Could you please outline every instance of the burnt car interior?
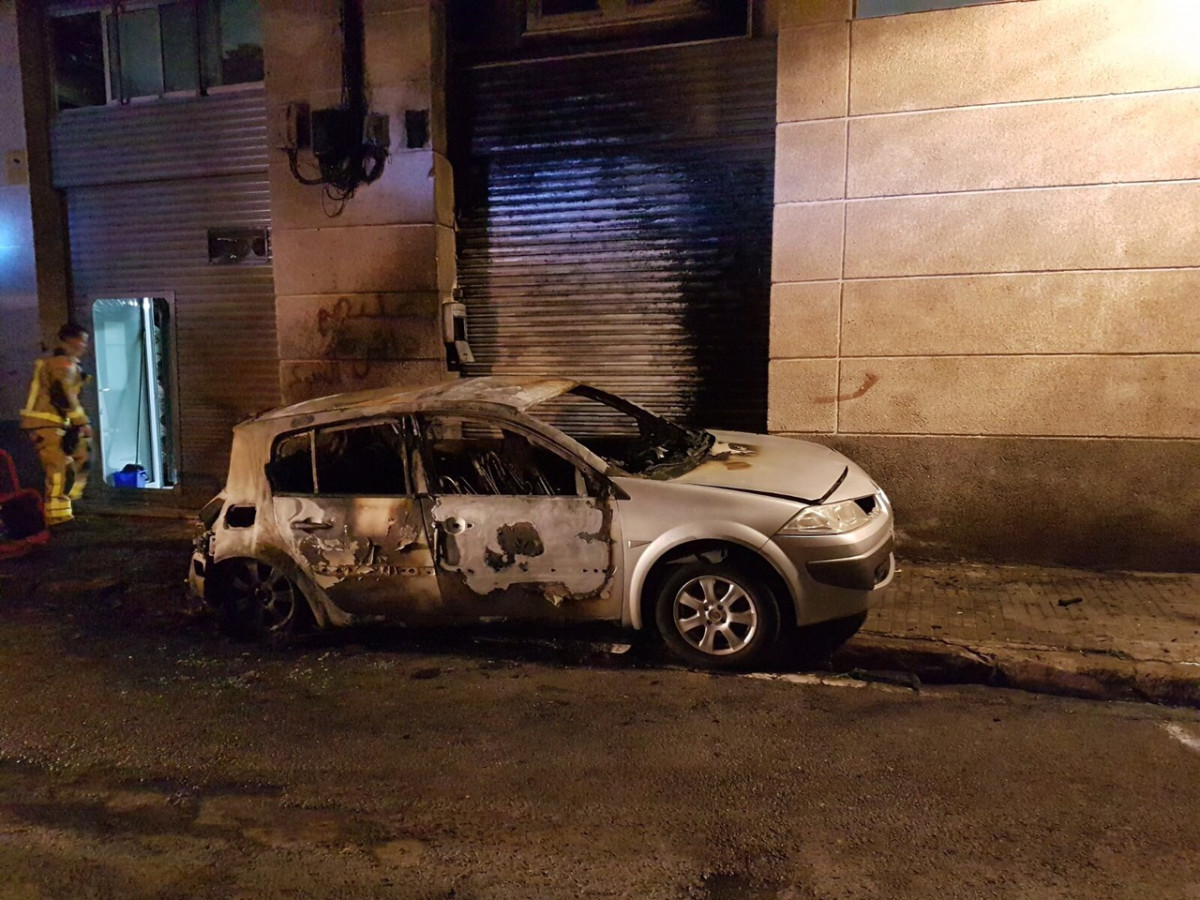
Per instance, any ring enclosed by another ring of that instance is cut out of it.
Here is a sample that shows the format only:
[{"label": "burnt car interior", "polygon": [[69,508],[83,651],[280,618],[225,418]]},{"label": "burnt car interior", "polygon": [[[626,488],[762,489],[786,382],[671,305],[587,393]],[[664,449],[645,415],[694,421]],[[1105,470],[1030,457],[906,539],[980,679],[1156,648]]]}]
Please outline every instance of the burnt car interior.
[{"label": "burnt car interior", "polygon": [[399,424],[395,422],[381,422],[317,431],[315,438],[317,485],[322,494],[370,495],[405,495],[410,493],[405,474],[405,445]]},{"label": "burnt car interior", "polygon": [[[434,493],[504,496],[578,496],[596,492],[600,488],[570,460],[513,428],[483,419],[444,415],[419,417],[429,489]],[[406,427],[400,420],[388,419],[334,426],[285,435],[277,440],[265,473],[274,492],[282,494],[395,496],[411,494],[415,490],[408,473]],[[706,431],[681,427],[624,400],[582,384],[561,395],[535,405],[528,412],[560,430],[622,472],[662,478],[672,477],[700,463],[715,439]]]},{"label": "burnt car interior", "polygon": [[272,459],[265,469],[273,490],[278,493],[345,495],[393,496],[409,494],[404,435],[399,422],[387,421],[357,423],[285,436],[276,443]]},{"label": "burnt car interior", "polygon": [[670,477],[692,468],[702,460],[714,441],[712,435],[702,430],[684,428],[620,398],[588,386],[579,385],[564,394],[536,405],[529,410],[531,414],[560,430],[611,464],[630,474]]},{"label": "burnt car interior", "polygon": [[490,422],[435,415],[424,423],[425,446],[431,471],[431,490],[436,493],[494,495],[576,496],[581,493],[576,466],[517,432]]},{"label": "burnt car interior", "polygon": [[292,494],[315,494],[315,484],[312,458],[312,432],[283,436],[276,442],[271,460],[266,467],[266,474],[273,491],[277,493]]}]

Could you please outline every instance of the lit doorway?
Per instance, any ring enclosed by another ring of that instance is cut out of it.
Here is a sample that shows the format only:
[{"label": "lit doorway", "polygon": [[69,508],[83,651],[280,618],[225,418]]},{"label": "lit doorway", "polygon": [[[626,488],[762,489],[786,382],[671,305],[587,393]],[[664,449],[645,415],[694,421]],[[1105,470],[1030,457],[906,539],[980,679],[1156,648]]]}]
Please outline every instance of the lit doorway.
[{"label": "lit doorway", "polygon": [[173,487],[177,480],[175,461],[174,420],[170,372],[173,366],[170,336],[170,302],[166,297],[95,299],[92,309],[100,419],[100,450],[103,479],[115,488],[163,489]]}]

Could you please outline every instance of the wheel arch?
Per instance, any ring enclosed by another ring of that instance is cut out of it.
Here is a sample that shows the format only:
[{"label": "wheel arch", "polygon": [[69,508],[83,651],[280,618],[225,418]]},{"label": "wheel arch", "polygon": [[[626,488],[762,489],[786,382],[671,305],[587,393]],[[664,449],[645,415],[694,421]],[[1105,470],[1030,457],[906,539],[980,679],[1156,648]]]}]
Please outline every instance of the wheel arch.
[{"label": "wheel arch", "polygon": [[[769,540],[749,529],[751,536],[734,531],[720,536],[703,537],[683,536],[673,541],[664,541],[660,547],[653,547],[639,559],[630,584],[631,599],[629,606],[630,625],[637,630],[653,626],[655,602],[658,588],[668,576],[672,565],[715,553],[722,553],[764,580],[776,596],[783,627],[794,627],[796,620],[796,597],[788,576],[791,565],[782,553],[772,554]],[[792,581],[796,578],[793,570]]]},{"label": "wheel arch", "polygon": [[[231,553],[214,561],[209,582],[218,593],[222,590],[221,573],[232,564],[242,560],[249,560],[269,565],[281,571],[297,588],[309,609],[316,627],[323,628],[348,624],[352,618],[336,606],[304,570],[285,552],[267,547],[260,547],[251,553]],[[223,596],[213,599],[223,602]]]}]

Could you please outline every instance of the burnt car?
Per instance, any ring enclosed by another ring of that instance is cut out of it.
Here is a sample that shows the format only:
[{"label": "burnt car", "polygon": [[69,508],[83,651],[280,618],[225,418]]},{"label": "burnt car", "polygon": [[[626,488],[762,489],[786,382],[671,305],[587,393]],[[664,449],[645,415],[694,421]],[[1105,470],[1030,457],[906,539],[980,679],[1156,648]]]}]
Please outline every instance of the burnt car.
[{"label": "burnt car", "polygon": [[387,389],[322,397],[263,414],[235,426],[227,484],[200,515],[208,531],[198,540],[189,578],[193,591],[217,608],[226,627],[268,638],[282,638],[300,629],[338,626],[384,618],[409,625],[504,621],[607,621],[635,630],[655,628],[678,659],[706,669],[750,665],[803,625],[835,621],[860,625],[871,598],[893,579],[893,516],[886,494],[853,462],[824,446],[786,438],[682,427],[612,394],[562,378],[468,378],[418,390]]}]

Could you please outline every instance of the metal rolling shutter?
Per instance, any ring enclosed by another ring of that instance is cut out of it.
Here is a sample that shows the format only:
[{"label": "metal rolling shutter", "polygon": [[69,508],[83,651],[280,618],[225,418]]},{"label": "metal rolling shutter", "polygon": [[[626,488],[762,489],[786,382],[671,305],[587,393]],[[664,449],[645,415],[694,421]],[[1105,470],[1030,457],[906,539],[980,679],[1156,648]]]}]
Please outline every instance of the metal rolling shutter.
[{"label": "metal rolling shutter", "polygon": [[458,270],[476,363],[468,367],[469,374],[559,372],[605,387],[667,415],[696,423],[757,430],[765,429],[774,154],[776,59],[775,42],[740,40],[481,67],[465,73],[468,110],[464,161],[457,164],[460,212]]},{"label": "metal rolling shutter", "polygon": [[[87,322],[89,300],[101,296],[173,295],[180,482],[188,503],[222,483],[227,470],[231,426],[245,416],[280,403],[273,274],[270,264],[210,265],[206,236],[209,227],[264,227],[270,225],[265,96],[261,89],[211,97],[151,103],[135,107],[76,110],[58,117],[53,130],[56,185],[66,189],[76,316]],[[119,492],[140,503],[179,503],[166,492]]]}]

